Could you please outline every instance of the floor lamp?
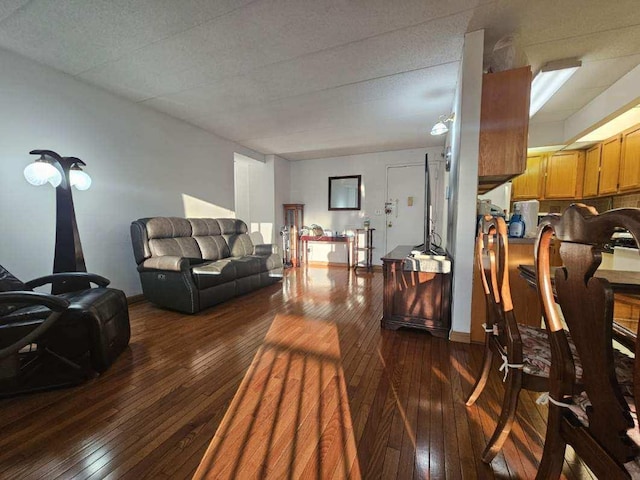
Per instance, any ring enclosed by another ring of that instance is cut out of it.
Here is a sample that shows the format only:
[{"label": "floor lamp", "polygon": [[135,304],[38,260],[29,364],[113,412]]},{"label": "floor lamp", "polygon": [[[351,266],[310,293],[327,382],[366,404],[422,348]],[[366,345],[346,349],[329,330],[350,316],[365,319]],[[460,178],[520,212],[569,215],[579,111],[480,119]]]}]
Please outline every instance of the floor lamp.
[{"label": "floor lamp", "polygon": [[[29,183],[36,186],[44,185],[49,183],[56,188],[56,235],[53,273],[70,272],[86,272],[86,267],[76,221],[71,187],[75,186],[78,190],[87,190],[91,185],[91,177],[80,168],[86,165],[82,160],[74,157],[62,157],[52,150],[32,150],[29,154],[40,155],[40,158],[27,166],[24,171],[24,176]],[[73,279],[59,280],[52,282],[52,294],[56,294],[90,288],[88,279]]]}]

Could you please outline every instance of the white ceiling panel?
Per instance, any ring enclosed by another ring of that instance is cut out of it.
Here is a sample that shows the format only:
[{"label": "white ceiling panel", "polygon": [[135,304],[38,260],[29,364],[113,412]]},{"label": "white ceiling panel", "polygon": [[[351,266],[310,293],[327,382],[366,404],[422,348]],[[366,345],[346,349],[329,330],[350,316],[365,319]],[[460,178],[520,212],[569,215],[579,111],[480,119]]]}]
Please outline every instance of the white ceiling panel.
[{"label": "white ceiling panel", "polygon": [[0,45],[115,93],[266,153],[275,153],[293,159],[442,144],[443,138],[426,135],[431,123],[451,110],[464,34],[484,27],[488,60],[494,41],[506,34],[515,34],[535,71],[545,62],[570,57],[580,57],[584,66],[532,120],[534,124],[562,121],[640,63],[640,11],[637,0],[562,0],[366,0],[0,0]]},{"label": "white ceiling panel", "polygon": [[[278,152],[286,158],[293,160],[343,155],[349,154],[349,148],[354,147],[354,153],[393,150],[407,148],[415,148],[423,146],[434,146],[443,145],[443,137],[431,137],[421,123],[412,118],[407,118],[384,122],[377,122],[373,127],[366,125],[357,125],[348,130],[337,128],[331,128],[320,131],[308,131],[285,136],[246,142],[248,147],[255,148],[259,145],[264,145],[265,151],[272,147],[273,153]],[[301,151],[296,151],[298,144],[311,146]]]},{"label": "white ceiling panel", "polygon": [[19,9],[25,5],[30,1],[28,0],[2,0],[0,3],[0,23],[4,19],[13,14]]},{"label": "white ceiling panel", "polygon": [[562,121],[569,117],[578,111],[580,109],[575,109],[561,110],[547,111],[546,109],[542,109],[535,114],[530,120],[530,124],[537,124],[550,123]]},{"label": "white ceiling panel", "polygon": [[213,2],[204,0],[120,1],[92,0],[32,0],[0,22],[0,45],[70,74],[76,74],[102,63],[115,60],[150,43],[174,35],[237,9],[252,0],[224,0]]}]

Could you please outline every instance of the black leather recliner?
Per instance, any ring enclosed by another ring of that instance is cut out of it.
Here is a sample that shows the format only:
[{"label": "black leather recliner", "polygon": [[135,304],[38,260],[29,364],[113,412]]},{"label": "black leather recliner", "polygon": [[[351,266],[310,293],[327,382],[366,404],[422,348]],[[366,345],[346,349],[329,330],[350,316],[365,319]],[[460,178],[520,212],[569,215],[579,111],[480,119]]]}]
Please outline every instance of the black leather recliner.
[{"label": "black leather recliner", "polygon": [[[0,396],[4,396],[77,384],[97,373],[103,373],[127,346],[130,338],[129,318],[126,297],[122,291],[108,288],[109,280],[98,275],[79,272],[54,274],[23,283],[0,265]],[[83,277],[98,287],[55,295],[33,292],[34,288],[62,279]]]}]

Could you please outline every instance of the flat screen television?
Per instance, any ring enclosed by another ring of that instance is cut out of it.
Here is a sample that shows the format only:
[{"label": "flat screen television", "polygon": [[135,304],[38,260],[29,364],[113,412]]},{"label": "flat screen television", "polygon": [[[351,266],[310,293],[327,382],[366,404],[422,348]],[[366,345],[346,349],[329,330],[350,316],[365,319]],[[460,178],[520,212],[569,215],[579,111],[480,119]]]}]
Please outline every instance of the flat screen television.
[{"label": "flat screen television", "polygon": [[413,251],[429,255],[444,255],[444,251],[441,247],[433,245],[431,236],[432,236],[433,227],[432,222],[432,207],[430,183],[430,177],[428,156],[428,152],[425,156],[425,183],[424,206],[424,222],[423,243],[415,246]]}]

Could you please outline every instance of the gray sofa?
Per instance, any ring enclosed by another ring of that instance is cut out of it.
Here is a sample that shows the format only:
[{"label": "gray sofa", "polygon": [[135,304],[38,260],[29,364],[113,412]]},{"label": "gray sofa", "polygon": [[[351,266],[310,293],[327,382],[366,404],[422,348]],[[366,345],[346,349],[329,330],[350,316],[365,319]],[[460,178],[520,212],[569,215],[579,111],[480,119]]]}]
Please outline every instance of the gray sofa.
[{"label": "gray sofa", "polygon": [[160,306],[187,313],[194,313],[228,299],[277,282],[282,278],[282,258],[274,252],[271,244],[254,245],[248,233],[247,225],[243,221],[235,219],[214,219],[206,218],[188,219],[173,217],[156,217],[136,220],[130,225],[134,256],[137,263],[144,295],[150,301]]}]

